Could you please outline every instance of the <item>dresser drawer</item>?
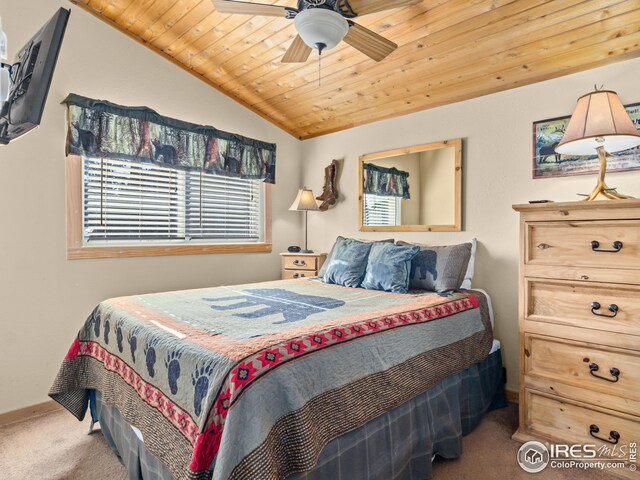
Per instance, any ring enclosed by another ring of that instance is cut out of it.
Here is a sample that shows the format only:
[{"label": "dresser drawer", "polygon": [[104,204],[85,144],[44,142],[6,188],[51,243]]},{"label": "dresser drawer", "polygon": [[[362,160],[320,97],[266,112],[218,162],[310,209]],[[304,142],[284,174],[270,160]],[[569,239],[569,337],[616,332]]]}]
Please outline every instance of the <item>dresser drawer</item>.
[{"label": "dresser drawer", "polygon": [[317,271],[313,270],[290,270],[286,269],[288,270],[283,270],[282,274],[282,278],[285,279],[304,278],[317,276]]},{"label": "dresser drawer", "polygon": [[640,352],[629,351],[618,349],[614,351],[602,348],[596,345],[569,341],[557,338],[525,334],[525,361],[524,372],[525,376],[537,376],[579,387],[594,392],[599,392],[633,400],[640,401]]},{"label": "dresser drawer", "polygon": [[[525,283],[525,319],[530,320],[561,324],[620,333],[638,335],[638,345],[640,349],[640,287],[636,286],[582,282],[559,281],[542,279],[534,279],[526,278]],[[599,309],[592,309],[594,302],[601,304]]]},{"label": "dresser drawer", "polygon": [[[618,445],[627,445],[632,442],[640,443],[640,417],[636,417],[611,411],[591,409],[581,404],[565,401],[559,398],[529,390],[524,390],[528,407],[525,414],[525,421],[529,430],[550,437],[561,440],[567,443],[584,444],[594,444],[598,447],[605,445],[610,448],[614,446],[606,440],[612,440],[611,432],[617,432],[619,436]],[[592,425],[599,430],[593,434],[605,440],[600,440],[590,434]]]},{"label": "dresser drawer", "polygon": [[[620,220],[616,221],[536,222],[527,223],[526,240],[525,263],[533,265],[549,265],[582,267],[614,268],[640,270],[640,220]],[[620,242],[619,247],[614,247],[615,242]]]},{"label": "dresser drawer", "polygon": [[306,256],[286,256],[283,260],[283,269],[300,270],[318,270],[318,258],[314,256],[304,257]]}]

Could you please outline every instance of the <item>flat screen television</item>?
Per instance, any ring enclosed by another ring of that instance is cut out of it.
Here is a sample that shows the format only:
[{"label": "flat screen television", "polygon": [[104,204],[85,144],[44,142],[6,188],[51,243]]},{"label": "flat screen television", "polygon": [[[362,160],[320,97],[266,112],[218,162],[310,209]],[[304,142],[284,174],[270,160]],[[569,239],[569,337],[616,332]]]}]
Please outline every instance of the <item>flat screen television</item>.
[{"label": "flat screen television", "polygon": [[61,7],[50,21],[45,24],[26,44],[15,57],[15,62],[11,69],[11,82],[8,100],[4,103],[0,112],[0,144],[6,144],[32,130],[40,124],[56,63],[68,21],[70,11]]}]

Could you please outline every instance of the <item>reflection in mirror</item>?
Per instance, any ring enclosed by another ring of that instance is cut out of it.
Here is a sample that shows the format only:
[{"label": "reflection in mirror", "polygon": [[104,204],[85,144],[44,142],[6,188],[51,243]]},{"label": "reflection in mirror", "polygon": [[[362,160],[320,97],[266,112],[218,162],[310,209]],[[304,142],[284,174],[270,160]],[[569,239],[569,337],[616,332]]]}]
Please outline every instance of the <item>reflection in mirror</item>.
[{"label": "reflection in mirror", "polygon": [[417,231],[421,230],[442,231],[460,231],[461,225],[461,141],[460,139],[361,156],[360,194],[361,230],[376,230]]}]

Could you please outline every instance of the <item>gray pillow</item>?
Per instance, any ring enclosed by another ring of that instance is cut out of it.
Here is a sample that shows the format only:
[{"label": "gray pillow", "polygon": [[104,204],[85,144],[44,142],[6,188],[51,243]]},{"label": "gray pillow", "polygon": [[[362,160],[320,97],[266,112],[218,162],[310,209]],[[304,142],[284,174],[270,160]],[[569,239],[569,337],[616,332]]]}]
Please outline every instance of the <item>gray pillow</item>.
[{"label": "gray pillow", "polygon": [[477,240],[478,239],[474,238],[470,241],[472,245],[470,258],[464,278],[460,288],[467,290],[472,289],[471,284],[475,271],[475,262],[477,247]]},{"label": "gray pillow", "polygon": [[[336,240],[323,265],[319,271],[318,276],[323,277],[326,272],[329,263],[333,255],[335,249],[337,245],[346,239],[345,237],[339,236],[336,239]],[[374,241],[361,239],[355,239],[364,243],[372,243],[376,242],[387,243],[394,243],[394,239],[387,239],[378,241]]]},{"label": "gray pillow", "polygon": [[359,287],[365,274],[369,254],[373,244],[362,242],[352,239],[345,239],[335,246],[331,260],[327,262],[328,265],[325,273],[323,279],[325,283],[343,285],[349,287]]},{"label": "gray pillow", "polygon": [[[410,288],[423,289],[442,293],[459,289],[464,279],[471,254],[472,246],[471,242],[457,245],[443,246],[436,246],[418,245],[421,251],[412,259],[409,284]],[[400,245],[413,245],[405,242],[396,242]]]},{"label": "gray pillow", "polygon": [[409,275],[411,268],[411,260],[420,252],[420,247],[416,246],[404,246],[387,243],[374,243],[369,254],[366,272],[362,287],[368,289],[389,291],[396,293],[407,293],[409,285]]}]

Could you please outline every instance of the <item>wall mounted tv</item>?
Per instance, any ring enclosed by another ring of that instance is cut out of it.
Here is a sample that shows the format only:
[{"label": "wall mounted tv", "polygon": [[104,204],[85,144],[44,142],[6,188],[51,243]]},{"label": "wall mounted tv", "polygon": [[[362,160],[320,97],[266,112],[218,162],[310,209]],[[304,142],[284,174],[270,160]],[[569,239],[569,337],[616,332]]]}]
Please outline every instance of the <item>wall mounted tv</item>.
[{"label": "wall mounted tv", "polygon": [[40,124],[56,63],[68,21],[70,10],[60,8],[50,21],[45,24],[26,44],[15,57],[15,62],[11,67],[11,82],[8,100],[4,103],[0,112],[0,144],[6,144],[32,130]]}]

